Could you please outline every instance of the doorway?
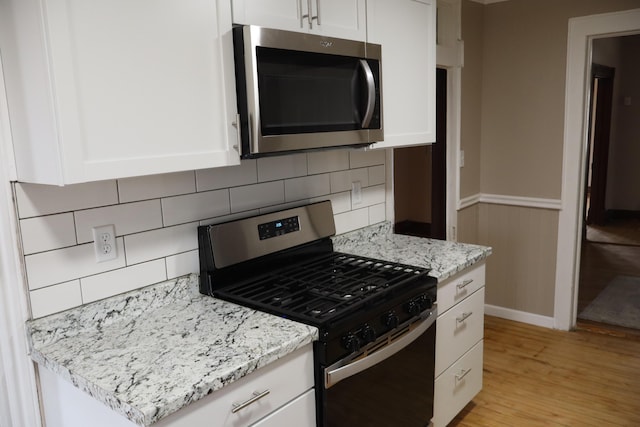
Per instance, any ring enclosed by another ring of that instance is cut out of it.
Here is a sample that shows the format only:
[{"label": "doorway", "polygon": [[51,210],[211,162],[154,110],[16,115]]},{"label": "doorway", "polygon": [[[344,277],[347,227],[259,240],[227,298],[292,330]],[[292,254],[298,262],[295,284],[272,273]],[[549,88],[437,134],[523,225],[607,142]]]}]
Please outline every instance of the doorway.
[{"label": "doorway", "polygon": [[633,81],[640,70],[640,65],[628,59],[640,52],[640,34],[597,39],[592,41],[592,55],[595,61],[606,61],[607,65],[594,63],[591,69],[590,100],[587,128],[587,145],[585,185],[579,271],[577,307],[577,327],[579,328],[640,337],[640,262],[640,197],[628,188],[630,182],[640,182],[640,173],[635,174],[625,158],[634,156],[633,146],[640,132],[635,131],[640,114],[631,109],[633,103],[630,96],[638,85]]},{"label": "doorway", "polygon": [[578,303],[578,285],[580,268],[582,235],[581,226],[583,220],[584,168],[586,161],[586,138],[584,133],[586,112],[584,100],[588,98],[586,65],[591,57],[590,43],[595,39],[615,35],[627,35],[640,33],[640,9],[622,11],[574,18],[569,19],[567,55],[567,74],[566,86],[562,180],[562,208],[559,212],[554,305],[554,328],[569,330],[576,326]]},{"label": "doorway", "polygon": [[442,68],[436,68],[436,140],[434,144],[394,149],[394,198],[395,220],[394,233],[439,239],[446,239],[446,186],[447,160],[446,156],[447,100],[447,70]]}]

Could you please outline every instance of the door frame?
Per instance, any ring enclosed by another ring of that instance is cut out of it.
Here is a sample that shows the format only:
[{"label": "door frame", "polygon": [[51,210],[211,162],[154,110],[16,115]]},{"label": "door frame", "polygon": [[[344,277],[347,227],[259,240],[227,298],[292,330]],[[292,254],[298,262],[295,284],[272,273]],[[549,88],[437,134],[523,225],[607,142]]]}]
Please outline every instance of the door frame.
[{"label": "door frame", "polygon": [[[589,133],[586,172],[591,178],[590,183],[587,178],[585,186],[590,187],[588,208],[585,212],[585,224],[583,228],[583,238],[586,230],[586,224],[604,225],[606,220],[606,193],[609,150],[612,112],[613,90],[615,74],[615,68],[595,63],[592,66],[590,88],[591,100],[590,98]],[[585,191],[585,204],[588,197]]]},{"label": "door frame", "polygon": [[584,194],[586,177],[585,173],[587,150],[587,128],[589,109],[589,94],[592,54],[592,40],[598,38],[635,34],[640,32],[640,8],[624,11],[574,18],[569,18],[566,79],[562,185],[561,209],[559,213],[554,307],[554,328],[565,330],[573,329],[576,323],[580,254],[582,239],[581,227],[584,217],[582,198]]}]

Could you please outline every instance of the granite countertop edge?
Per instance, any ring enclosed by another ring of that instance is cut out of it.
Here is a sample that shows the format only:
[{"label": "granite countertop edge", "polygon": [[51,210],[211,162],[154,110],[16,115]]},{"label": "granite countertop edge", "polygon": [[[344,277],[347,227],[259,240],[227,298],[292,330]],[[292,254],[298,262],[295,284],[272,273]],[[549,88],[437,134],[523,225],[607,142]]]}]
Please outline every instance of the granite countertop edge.
[{"label": "granite countertop edge", "polygon": [[[198,275],[189,275],[112,297],[60,313],[26,322],[32,360],[53,372],[137,425],[148,426],[171,414],[316,340],[318,336],[317,328],[199,294],[197,290]],[[146,334],[160,342],[157,349],[145,347]]]},{"label": "granite countertop edge", "polygon": [[491,247],[481,245],[395,234],[391,223],[387,221],[333,237],[334,250],[347,253],[401,263],[430,269],[429,274],[434,277],[440,282],[487,258],[493,252]]}]

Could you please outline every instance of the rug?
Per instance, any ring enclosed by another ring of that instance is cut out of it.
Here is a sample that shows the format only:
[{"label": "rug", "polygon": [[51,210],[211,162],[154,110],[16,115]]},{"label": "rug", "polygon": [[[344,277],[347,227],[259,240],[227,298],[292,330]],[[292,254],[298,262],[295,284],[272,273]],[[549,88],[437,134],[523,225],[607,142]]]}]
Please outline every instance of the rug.
[{"label": "rug", "polygon": [[578,316],[579,318],[599,322],[627,327],[631,328],[640,329],[640,277],[628,276],[616,276],[606,287]]}]

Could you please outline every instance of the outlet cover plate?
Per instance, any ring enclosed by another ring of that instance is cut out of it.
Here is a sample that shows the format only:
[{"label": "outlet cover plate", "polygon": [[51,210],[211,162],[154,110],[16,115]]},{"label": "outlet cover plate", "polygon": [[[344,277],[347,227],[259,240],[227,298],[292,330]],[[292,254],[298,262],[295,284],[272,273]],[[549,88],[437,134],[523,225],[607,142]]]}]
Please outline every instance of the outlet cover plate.
[{"label": "outlet cover plate", "polygon": [[93,228],[94,248],[97,262],[103,262],[115,259],[117,258],[117,252],[115,232],[115,228],[113,224],[105,225]]}]

